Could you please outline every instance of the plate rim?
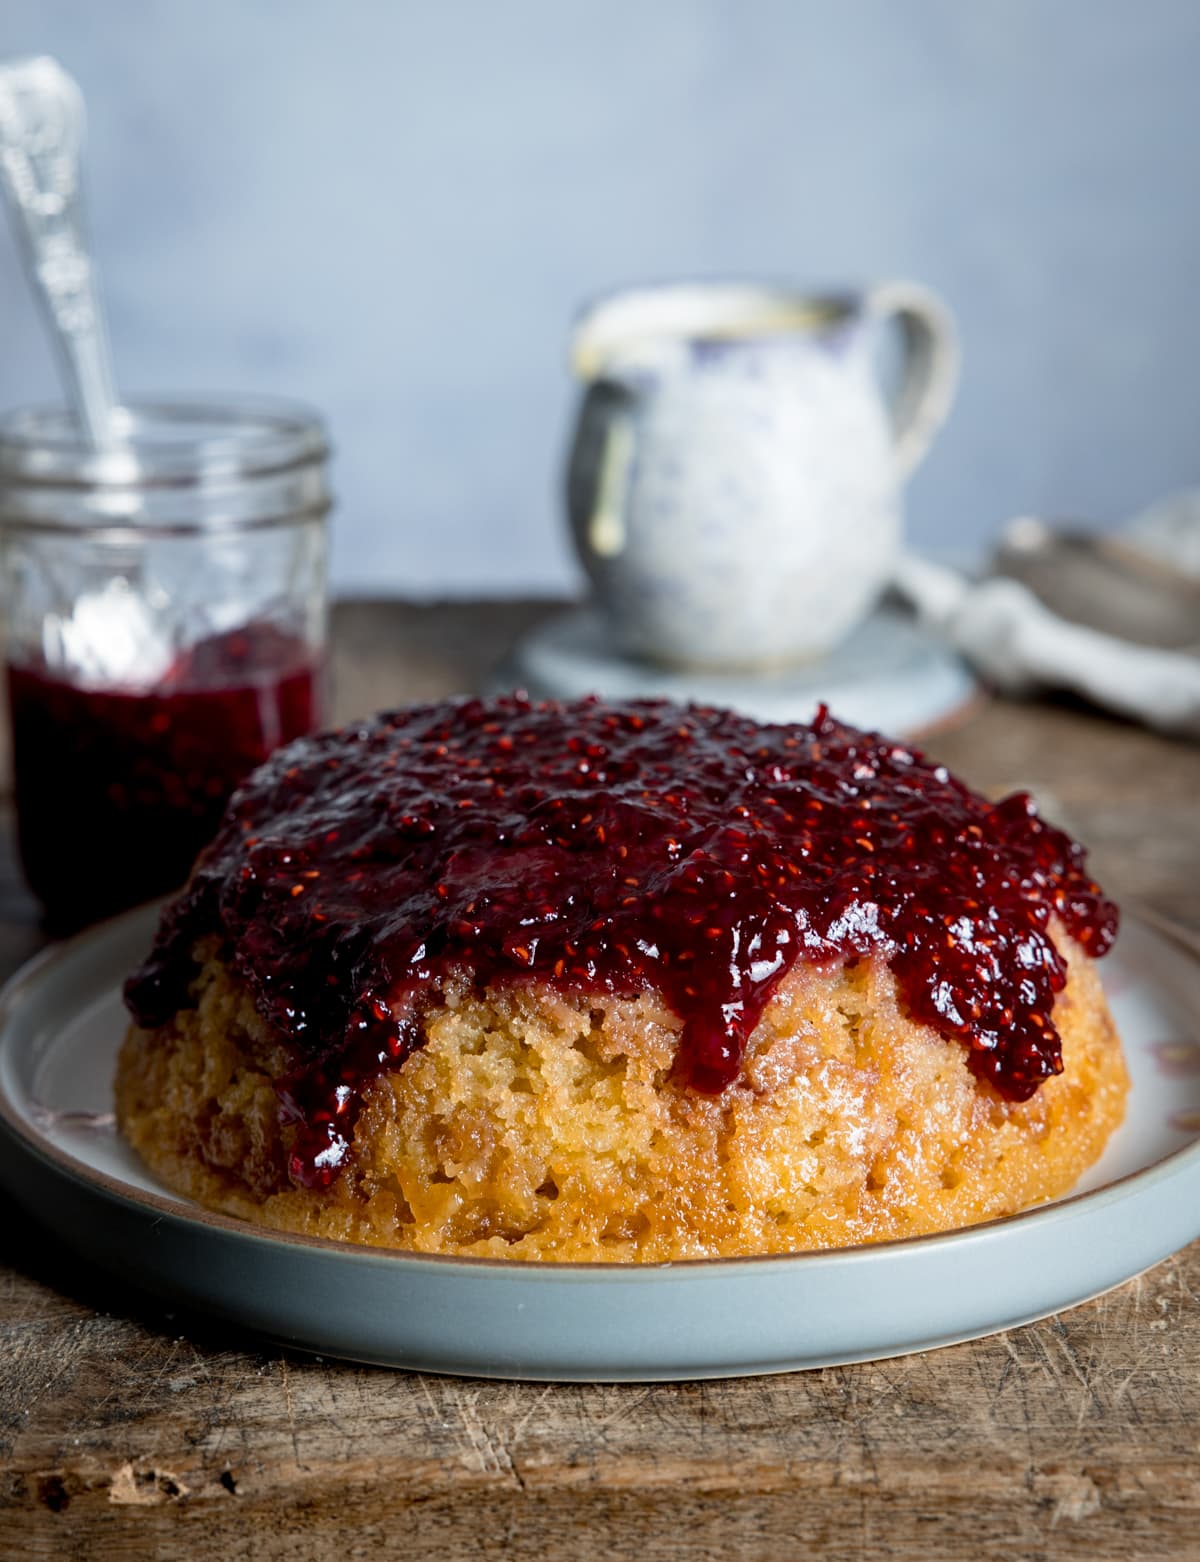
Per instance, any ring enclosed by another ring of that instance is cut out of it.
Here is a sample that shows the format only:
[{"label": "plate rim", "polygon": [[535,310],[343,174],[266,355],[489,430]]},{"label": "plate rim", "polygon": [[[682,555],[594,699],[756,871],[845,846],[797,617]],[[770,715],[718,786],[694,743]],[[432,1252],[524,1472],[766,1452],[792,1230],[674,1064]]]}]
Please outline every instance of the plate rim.
[{"label": "plate rim", "polygon": [[[251,1246],[309,1250],[362,1263],[502,1273],[519,1280],[583,1278],[612,1281],[723,1273],[798,1265],[850,1267],[890,1253],[914,1254],[932,1247],[971,1246],[1001,1231],[1024,1229],[1123,1201],[1135,1192],[1186,1173],[1200,1158],[1200,1136],[1154,1161],[1093,1188],[968,1226],[878,1242],[774,1254],[756,1254],[643,1262],[516,1259],[387,1248],[271,1228],[182,1201],[178,1195],[141,1189],[81,1160],[43,1134],[15,1107],[0,1072],[0,1128],[19,1150],[69,1180],[141,1214],[148,1213],[184,1227],[199,1225]],[[0,987],[0,1062],[8,1045],[8,1029],[28,990],[83,949],[146,917],[162,903],[157,901],[138,906],[51,945],[27,959]],[[1200,974],[1200,953],[1134,909],[1123,912],[1123,925],[1134,925],[1154,941],[1164,942]]]}]

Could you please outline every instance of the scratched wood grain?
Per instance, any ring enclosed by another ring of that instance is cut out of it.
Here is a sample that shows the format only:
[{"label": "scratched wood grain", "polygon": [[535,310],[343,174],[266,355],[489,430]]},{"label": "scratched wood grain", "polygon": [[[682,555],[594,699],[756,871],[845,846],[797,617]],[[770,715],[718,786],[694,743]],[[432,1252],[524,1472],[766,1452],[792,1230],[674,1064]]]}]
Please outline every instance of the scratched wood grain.
[{"label": "scratched wood grain", "polygon": [[[1096,1302],[1043,1323],[956,1348],[892,1361],[768,1379],[657,1386],[533,1386],[461,1381],[300,1359],[163,1309],[76,1266],[33,1224],[6,1210],[0,1225],[0,1556],[30,1558],[440,1558],[789,1559],[1078,1559],[1144,1562],[1200,1556],[1200,1244]],[[1035,786],[1094,847],[1098,871],[1162,911],[1200,928],[1200,751],[1067,707],[991,704],[928,746],[981,787]],[[533,604],[412,607],[353,604],[336,615],[339,714],[476,686],[516,633],[545,609]],[[0,964],[6,971],[40,942],[9,856],[0,860]]]}]

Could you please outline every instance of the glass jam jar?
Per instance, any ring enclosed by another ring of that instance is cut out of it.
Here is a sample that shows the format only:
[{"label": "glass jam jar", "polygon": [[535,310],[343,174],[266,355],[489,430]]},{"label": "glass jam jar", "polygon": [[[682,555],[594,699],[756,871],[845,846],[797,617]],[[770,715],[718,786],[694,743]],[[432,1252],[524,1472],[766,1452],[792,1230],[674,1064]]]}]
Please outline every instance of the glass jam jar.
[{"label": "glass jam jar", "polygon": [[198,851],[211,837],[236,784],[279,745],[312,730],[323,720],[326,595],[327,440],[321,420],[306,408],[249,399],[217,402],[142,402],[119,410],[114,447],[100,451],[84,445],[74,422],[61,410],[24,410],[0,419],[0,573],[19,847],[24,871],[53,931],[67,931],[183,884]]}]

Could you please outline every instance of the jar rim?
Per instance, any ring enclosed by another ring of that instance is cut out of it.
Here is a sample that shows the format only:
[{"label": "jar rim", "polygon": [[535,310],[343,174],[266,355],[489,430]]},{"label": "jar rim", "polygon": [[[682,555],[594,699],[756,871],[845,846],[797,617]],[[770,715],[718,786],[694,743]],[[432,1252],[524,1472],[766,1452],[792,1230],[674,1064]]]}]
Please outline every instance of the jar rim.
[{"label": "jar rim", "polygon": [[61,405],[18,408],[0,416],[0,485],[9,484],[124,491],[154,488],[187,488],[253,481],[326,460],[330,450],[324,421],[313,408],[280,397],[221,395],[138,398],[114,410],[116,443],[102,450],[89,445],[69,409]]},{"label": "jar rim", "polygon": [[0,537],[50,533],[83,538],[98,546],[125,548],[150,542],[186,538],[216,538],[224,534],[254,532],[324,523],[332,507],[332,500],[324,498],[315,502],[274,510],[270,513],[228,514],[196,520],[95,519],[73,520],[46,515],[6,514],[0,508]]}]

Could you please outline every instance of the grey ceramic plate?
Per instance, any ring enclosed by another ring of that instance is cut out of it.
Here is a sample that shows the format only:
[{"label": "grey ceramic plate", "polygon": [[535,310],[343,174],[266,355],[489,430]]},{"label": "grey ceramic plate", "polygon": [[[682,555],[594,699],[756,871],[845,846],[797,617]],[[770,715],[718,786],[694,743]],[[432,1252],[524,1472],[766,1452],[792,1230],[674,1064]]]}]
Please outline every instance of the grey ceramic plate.
[{"label": "grey ceramic plate", "polygon": [[424,1257],[262,1232],[242,1222],[209,1214],[156,1185],[114,1132],[109,1111],[114,1056],[124,1026],[119,983],[149,945],[153,909],[131,913],[37,959],[0,995],[0,1181],[78,1254],[178,1303],[303,1349],[377,1363],[463,1374],[554,1380],[652,1380],[773,1372],[889,1356],[969,1339],[1063,1309],[1133,1276],[1200,1234],[1200,967],[1192,956],[1136,921],[1129,924],[1104,972],[1133,1077],[1129,1117],[1079,1191],[1055,1204],[959,1233],[828,1253],[657,1266],[558,1266]]}]

